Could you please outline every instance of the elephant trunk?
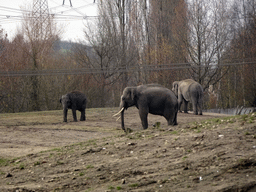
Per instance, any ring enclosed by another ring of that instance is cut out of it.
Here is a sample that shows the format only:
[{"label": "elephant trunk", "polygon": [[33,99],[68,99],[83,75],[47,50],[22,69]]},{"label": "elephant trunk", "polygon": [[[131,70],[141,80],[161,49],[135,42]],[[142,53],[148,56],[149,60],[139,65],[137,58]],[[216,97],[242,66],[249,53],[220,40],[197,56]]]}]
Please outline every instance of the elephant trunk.
[{"label": "elephant trunk", "polygon": [[[123,107],[119,107],[121,108],[120,111],[113,115],[113,117],[118,116],[120,113],[121,115],[121,126],[124,131],[125,131],[124,122],[124,112],[125,108]],[[117,118],[117,119],[118,120],[120,117]]]},{"label": "elephant trunk", "polygon": [[121,115],[121,125],[122,129],[126,132],[124,124],[124,110],[122,110]]},{"label": "elephant trunk", "polygon": [[65,107],[63,109],[63,116],[64,120],[62,121],[67,122],[67,115],[68,109],[69,108]]}]

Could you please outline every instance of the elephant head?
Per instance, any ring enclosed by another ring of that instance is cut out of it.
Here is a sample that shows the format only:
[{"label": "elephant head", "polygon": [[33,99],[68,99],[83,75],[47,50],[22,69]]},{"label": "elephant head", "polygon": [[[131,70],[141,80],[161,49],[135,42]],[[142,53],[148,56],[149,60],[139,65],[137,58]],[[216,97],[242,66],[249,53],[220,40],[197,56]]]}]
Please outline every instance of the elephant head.
[{"label": "elephant head", "polygon": [[121,97],[120,108],[120,109],[125,108],[123,109],[127,109],[132,106],[136,105],[136,93],[137,95],[136,87],[128,87],[124,89],[123,94]]},{"label": "elephant head", "polygon": [[64,109],[65,108],[70,108],[71,106],[71,101],[68,95],[66,94],[67,95],[63,95],[60,99],[60,103],[62,103]]},{"label": "elephant head", "polygon": [[70,99],[68,95],[66,94],[67,95],[63,95],[60,99],[60,103],[62,104],[63,108],[64,122],[67,122],[67,112],[70,107],[71,109],[71,106],[72,104]]}]

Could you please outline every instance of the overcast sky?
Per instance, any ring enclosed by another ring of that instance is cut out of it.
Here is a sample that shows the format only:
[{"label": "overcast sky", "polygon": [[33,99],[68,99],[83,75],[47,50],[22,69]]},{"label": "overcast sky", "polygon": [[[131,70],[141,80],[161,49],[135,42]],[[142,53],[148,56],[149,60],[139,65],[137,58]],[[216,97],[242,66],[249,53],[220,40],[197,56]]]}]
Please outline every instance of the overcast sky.
[{"label": "overcast sky", "polygon": [[[64,28],[65,33],[61,35],[63,40],[68,40],[75,41],[84,40],[83,33],[84,27],[84,23],[87,19],[94,20],[97,13],[97,4],[92,0],[71,0],[72,6],[71,8],[70,4],[70,0],[65,0],[65,4],[63,6],[63,0],[48,0],[48,7],[51,14],[55,14],[56,21],[61,24]],[[17,33],[17,29],[20,25],[22,20],[22,12],[25,8],[32,7],[34,1],[40,1],[38,0],[2,0],[0,6],[0,25],[8,34],[8,38],[11,39]],[[44,0],[40,0],[43,2]]]}]

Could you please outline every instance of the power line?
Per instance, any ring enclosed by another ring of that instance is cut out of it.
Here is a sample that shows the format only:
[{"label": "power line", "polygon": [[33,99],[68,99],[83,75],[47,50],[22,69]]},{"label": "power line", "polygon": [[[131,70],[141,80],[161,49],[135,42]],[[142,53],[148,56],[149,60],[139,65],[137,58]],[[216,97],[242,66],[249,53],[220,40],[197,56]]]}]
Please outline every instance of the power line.
[{"label": "power line", "polygon": [[[153,65],[134,66],[128,67],[119,67],[113,68],[115,67],[105,68],[89,68],[67,69],[58,69],[38,70],[34,70],[12,71],[0,71],[0,77],[8,77],[27,76],[41,76],[62,75],[73,75],[92,74],[113,73],[133,72],[146,71],[155,71],[155,72],[159,71],[174,70],[181,69],[202,68],[211,67],[209,66],[191,66],[191,63],[177,63],[175,64]],[[233,66],[249,64],[249,65],[256,64],[256,62],[241,62],[237,63],[227,63],[219,64],[219,66],[217,67]],[[216,68],[216,65],[213,65],[212,68]]]},{"label": "power line", "polygon": [[[58,11],[54,13],[53,11],[50,15],[55,17],[54,19],[57,21],[63,21],[63,19],[68,20],[75,20],[94,19],[98,17],[99,16],[89,16],[82,12],[80,10],[90,6],[94,6],[96,4],[94,3],[91,3],[77,7],[72,7],[67,10]],[[22,9],[11,8],[11,7],[0,6],[0,11],[7,12],[9,13],[7,14],[1,14],[0,17],[0,24],[2,24],[6,23],[6,20],[16,20],[17,22],[17,19],[21,20],[23,19],[23,15],[18,15],[8,14],[11,13],[21,13],[19,14],[28,13],[33,13],[33,11],[26,10]],[[49,8],[50,10],[57,9],[58,9],[66,6],[60,5],[58,6]],[[78,14],[80,15],[66,15],[67,12],[74,12]],[[43,15],[46,13],[40,13]],[[31,16],[28,16],[28,18],[31,18]],[[55,2],[54,2],[54,3],[58,4]],[[46,15],[45,15],[46,17],[48,16]]]}]

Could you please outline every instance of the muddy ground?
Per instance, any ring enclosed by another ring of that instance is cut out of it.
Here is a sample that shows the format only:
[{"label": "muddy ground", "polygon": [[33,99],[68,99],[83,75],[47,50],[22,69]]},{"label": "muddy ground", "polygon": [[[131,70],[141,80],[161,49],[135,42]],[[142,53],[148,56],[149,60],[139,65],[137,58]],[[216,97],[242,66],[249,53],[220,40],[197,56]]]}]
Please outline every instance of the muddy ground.
[{"label": "muddy ground", "polygon": [[120,120],[116,122],[112,115],[117,112],[118,108],[108,108],[106,109],[87,109],[87,122],[72,122],[71,114],[69,114],[68,123],[62,123],[62,111],[56,111],[8,114],[0,114],[0,191],[13,191],[17,192],[26,191],[94,191],[102,192],[113,191],[224,191],[228,192],[235,191],[256,191],[256,113],[240,116],[231,116],[206,113],[202,116],[180,113],[178,115],[178,126],[168,126],[164,117],[149,115],[149,126],[148,130],[142,130],[137,108],[130,108],[125,113],[125,125],[133,131],[126,135],[120,128]]}]

